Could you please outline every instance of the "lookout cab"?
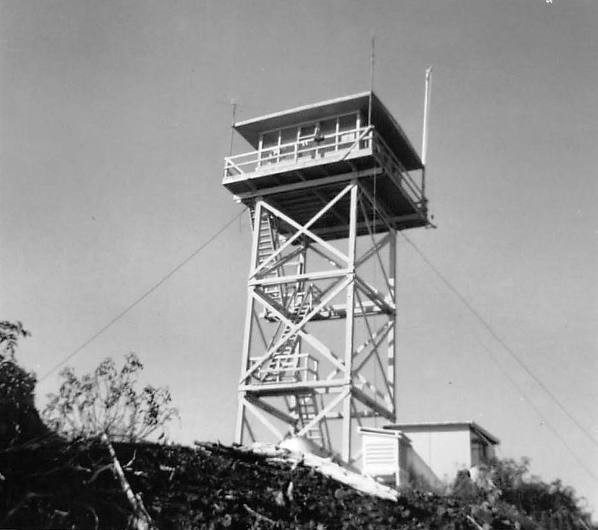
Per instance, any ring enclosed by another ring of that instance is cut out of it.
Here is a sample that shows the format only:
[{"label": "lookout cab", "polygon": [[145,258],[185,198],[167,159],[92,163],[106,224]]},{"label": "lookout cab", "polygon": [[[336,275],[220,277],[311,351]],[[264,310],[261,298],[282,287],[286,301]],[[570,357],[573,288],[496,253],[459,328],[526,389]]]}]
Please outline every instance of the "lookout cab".
[{"label": "lookout cab", "polygon": [[[253,147],[252,151],[225,158],[224,186],[239,200],[253,208],[256,197],[267,197],[270,204],[283,210],[299,222],[308,220],[317,212],[323,201],[332,197],[336,190],[355,179],[372,193],[376,182],[377,206],[395,230],[427,225],[427,213],[422,162],[399,125],[375,94],[365,93],[327,101],[236,123],[233,128]],[[324,239],[348,237],[350,219],[337,216],[333,213],[341,208],[341,204],[330,212],[326,226],[320,226],[316,232]],[[367,233],[367,225],[362,220],[357,228],[358,236]],[[386,230],[384,221],[379,220],[374,231]]]},{"label": "lookout cab", "polygon": [[247,141],[252,150],[225,158],[223,185],[250,210],[253,234],[235,441],[243,443],[247,435],[256,440],[270,439],[277,442],[287,437],[300,436],[349,462],[352,458],[351,445],[357,426],[379,417],[395,422],[395,277],[396,231],[428,225],[424,164],[397,122],[374,93],[365,92],[235,123],[233,129]]}]

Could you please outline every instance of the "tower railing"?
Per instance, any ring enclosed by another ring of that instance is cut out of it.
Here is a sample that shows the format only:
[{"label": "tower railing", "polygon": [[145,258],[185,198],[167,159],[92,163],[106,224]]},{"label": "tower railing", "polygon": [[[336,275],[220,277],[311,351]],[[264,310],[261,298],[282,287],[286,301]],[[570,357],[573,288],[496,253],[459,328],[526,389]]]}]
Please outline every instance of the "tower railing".
[{"label": "tower railing", "polygon": [[418,180],[403,165],[379,133],[372,127],[362,127],[321,136],[318,140],[311,138],[225,157],[224,182],[237,179],[241,176],[263,172],[267,173],[314,161],[319,164],[328,161],[343,160],[353,153],[357,156],[362,155],[374,155],[378,162],[385,170],[391,180],[406,193],[409,198],[418,209],[425,206],[421,176]]},{"label": "tower railing", "polygon": [[[255,372],[256,379],[262,380],[264,384],[272,383],[289,382],[298,383],[296,382],[316,381],[318,374],[318,360],[312,355],[308,353],[294,353],[292,356],[293,365],[285,365],[286,358],[272,366],[269,365],[258,368]],[[261,357],[251,357],[249,360],[249,368],[251,368],[261,360]]]},{"label": "tower railing", "polygon": [[335,158],[344,157],[348,151],[368,149],[374,133],[372,128],[365,127],[336,132],[316,137],[314,136],[283,144],[264,148],[231,156],[225,157],[224,181],[260,171],[269,171],[275,166],[277,170],[284,165],[294,165],[313,160],[321,160],[325,158]]},{"label": "tower railing", "polygon": [[375,140],[373,143],[373,154],[377,157],[379,162],[386,170],[391,179],[403,189],[418,208],[424,204],[422,181],[418,184],[413,177],[405,168],[391,150],[380,134],[374,133]]}]

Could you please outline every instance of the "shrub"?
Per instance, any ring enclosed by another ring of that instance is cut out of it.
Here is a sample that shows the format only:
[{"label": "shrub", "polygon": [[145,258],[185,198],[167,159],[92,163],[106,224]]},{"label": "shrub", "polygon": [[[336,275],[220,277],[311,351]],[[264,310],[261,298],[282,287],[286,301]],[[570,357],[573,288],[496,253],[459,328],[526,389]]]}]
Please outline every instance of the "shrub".
[{"label": "shrub", "polygon": [[136,354],[131,353],[126,356],[124,364],[119,370],[112,359],[107,358],[91,373],[78,377],[71,367],[61,371],[63,381],[57,394],[50,394],[48,404],[44,410],[43,417],[52,429],[70,439],[91,437],[104,433],[113,439],[131,442],[143,440],[153,435],[158,435],[161,440],[165,435],[166,424],[178,415],[176,408],[171,405],[172,397],[168,389],[146,385],[140,391],[136,388],[138,376],[143,366]]}]

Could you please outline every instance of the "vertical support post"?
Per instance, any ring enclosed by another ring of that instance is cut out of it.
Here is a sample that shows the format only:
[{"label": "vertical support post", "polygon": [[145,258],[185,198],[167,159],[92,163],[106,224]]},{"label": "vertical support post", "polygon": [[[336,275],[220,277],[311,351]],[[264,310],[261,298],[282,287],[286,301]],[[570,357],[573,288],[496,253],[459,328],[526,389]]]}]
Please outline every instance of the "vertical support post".
[{"label": "vertical support post", "polygon": [[388,247],[389,256],[388,271],[388,275],[390,290],[390,295],[392,304],[395,309],[395,314],[388,317],[392,325],[387,337],[388,353],[388,359],[387,374],[390,387],[392,391],[392,410],[396,422],[396,404],[397,396],[396,373],[397,369],[396,362],[396,344],[395,337],[396,313],[396,230],[391,229],[389,233],[390,237]]},{"label": "vertical support post", "polygon": [[[244,330],[242,357],[241,376],[245,373],[248,367],[251,350],[251,341],[253,329],[253,324],[255,300],[253,294],[254,286],[248,285],[247,296],[247,303]],[[253,223],[252,246],[251,250],[250,277],[257,266],[262,210],[262,199],[258,198],[255,203]],[[245,391],[239,391],[238,396],[238,402],[237,415],[235,429],[235,442],[239,444],[243,444],[243,438],[245,419]],[[240,381],[239,384],[243,385],[245,381]]]},{"label": "vertical support post", "polygon": [[347,264],[348,274],[351,278],[351,281],[347,287],[346,298],[346,318],[345,341],[345,350],[344,361],[346,369],[345,374],[345,383],[349,391],[343,401],[342,412],[342,436],[341,457],[344,462],[349,462],[351,457],[351,443],[352,429],[351,412],[352,390],[352,365],[354,334],[355,277],[355,264],[357,229],[358,189],[358,183],[356,179],[352,181],[352,186],[350,192],[350,214],[348,248],[347,254],[349,259]]}]

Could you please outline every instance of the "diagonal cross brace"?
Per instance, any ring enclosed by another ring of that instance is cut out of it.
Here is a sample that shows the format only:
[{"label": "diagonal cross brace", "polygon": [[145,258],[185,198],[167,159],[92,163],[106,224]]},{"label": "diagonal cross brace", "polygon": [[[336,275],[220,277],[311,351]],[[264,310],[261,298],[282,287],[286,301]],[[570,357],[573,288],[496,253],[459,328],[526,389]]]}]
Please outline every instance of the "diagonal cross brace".
[{"label": "diagonal cross brace", "polygon": [[339,293],[350,284],[353,278],[345,278],[339,280],[337,287],[331,291],[328,295],[320,299],[319,303],[298,323],[294,323],[284,314],[271,304],[269,299],[257,290],[253,291],[251,294],[256,300],[266,305],[268,309],[284,323],[289,327],[288,332],[283,334],[281,338],[248,370],[241,377],[240,384],[244,381],[263,365],[267,360],[271,358],[282,345],[287,342],[292,335],[298,333],[315,347],[334,364],[345,371],[345,366],[334,354],[314,337],[300,329]]},{"label": "diagonal cross brace", "polygon": [[309,237],[322,246],[327,250],[338,257],[344,264],[334,261],[340,268],[349,261],[346,255],[331,245],[309,230],[310,227],[314,224],[348,192],[349,192],[353,185],[348,185],[340,192],[323,208],[312,217],[305,225],[301,225],[274,207],[263,201],[263,207],[292,226],[297,230],[288,240],[263,262],[252,271],[250,278],[254,277],[271,262],[275,259],[296,240],[302,235]]},{"label": "diagonal cross brace", "polygon": [[[353,351],[353,360],[355,361],[358,355],[359,355],[372,344],[375,343],[374,347],[378,347],[388,334],[394,324],[391,320],[383,324],[378,330],[357,348]],[[333,369],[326,379],[329,380],[334,378],[338,373],[339,369]],[[360,370],[371,354],[371,352],[358,367],[354,369],[354,372]]]},{"label": "diagonal cross brace", "polygon": [[301,429],[297,434],[297,436],[304,436],[310,429],[314,427],[331,411],[340,403],[349,396],[350,392],[350,387],[344,390],[325,407],[313,418],[305,425]]},{"label": "diagonal cross brace", "polygon": [[357,269],[371,258],[374,253],[379,252],[390,242],[390,233],[388,233],[367,250],[357,259],[355,265]]}]

